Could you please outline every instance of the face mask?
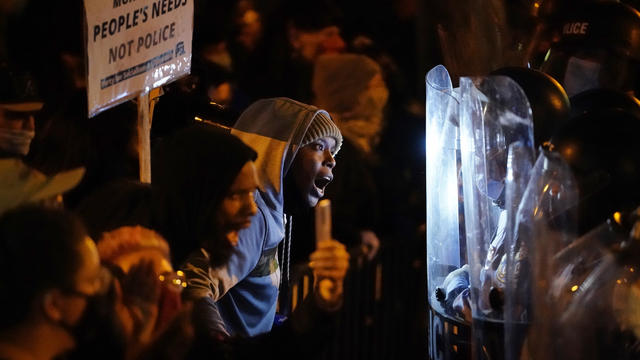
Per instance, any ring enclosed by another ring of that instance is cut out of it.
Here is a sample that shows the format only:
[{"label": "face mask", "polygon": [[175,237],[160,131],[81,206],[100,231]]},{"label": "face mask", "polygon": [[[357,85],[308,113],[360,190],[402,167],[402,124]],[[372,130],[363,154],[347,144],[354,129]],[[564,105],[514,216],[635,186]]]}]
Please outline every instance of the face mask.
[{"label": "face mask", "polygon": [[359,105],[354,112],[356,116],[360,116],[369,117],[373,116],[376,117],[382,117],[383,110],[386,105],[388,98],[388,91],[386,87],[379,86],[379,87],[370,88],[361,95],[360,101]]},{"label": "face mask", "polygon": [[357,145],[364,153],[369,153],[377,144],[379,140],[379,136],[384,124],[383,111],[388,99],[388,90],[382,86],[369,89],[360,95],[359,103],[357,107],[351,112],[343,114],[343,120],[339,125],[343,136],[347,137]]},{"label": "face mask", "polygon": [[76,346],[66,359],[119,359],[124,358],[126,344],[126,340],[120,324],[115,309],[115,288],[112,286],[111,290],[106,294],[87,297],[87,304],[82,316],[75,325],[63,325],[73,336],[76,342]]},{"label": "face mask", "polygon": [[29,152],[30,144],[35,135],[35,131],[21,130],[2,129],[0,131],[0,148],[1,148],[8,152],[19,155],[25,155]]},{"label": "face mask", "polygon": [[381,112],[386,105],[388,98],[389,93],[387,88],[379,86],[374,88],[370,89],[367,93],[368,102],[377,110]]},{"label": "face mask", "polygon": [[601,68],[601,64],[595,62],[574,57],[571,57],[568,62],[564,78],[564,87],[569,97],[587,90],[599,87],[599,75]]}]

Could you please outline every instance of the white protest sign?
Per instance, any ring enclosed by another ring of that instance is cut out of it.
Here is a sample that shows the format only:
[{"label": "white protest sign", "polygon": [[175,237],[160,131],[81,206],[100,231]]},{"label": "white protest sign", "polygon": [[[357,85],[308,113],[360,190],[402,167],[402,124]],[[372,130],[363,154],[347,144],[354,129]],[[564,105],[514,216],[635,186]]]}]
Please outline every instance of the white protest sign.
[{"label": "white protest sign", "polygon": [[93,116],[103,110],[132,98],[141,92],[157,87],[189,73],[191,66],[191,53],[193,26],[193,0],[85,0],[88,81],[87,83],[89,116]]}]

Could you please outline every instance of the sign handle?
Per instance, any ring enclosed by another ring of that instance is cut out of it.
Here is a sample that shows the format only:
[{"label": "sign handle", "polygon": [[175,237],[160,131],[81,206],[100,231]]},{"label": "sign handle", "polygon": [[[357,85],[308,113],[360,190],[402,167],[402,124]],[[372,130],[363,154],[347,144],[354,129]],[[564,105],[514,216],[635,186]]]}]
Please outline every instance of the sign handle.
[{"label": "sign handle", "polygon": [[151,160],[150,135],[151,123],[149,113],[149,94],[147,91],[143,91],[138,97],[138,120],[137,124],[138,140],[139,166],[139,174],[140,182],[145,183],[151,183]]}]

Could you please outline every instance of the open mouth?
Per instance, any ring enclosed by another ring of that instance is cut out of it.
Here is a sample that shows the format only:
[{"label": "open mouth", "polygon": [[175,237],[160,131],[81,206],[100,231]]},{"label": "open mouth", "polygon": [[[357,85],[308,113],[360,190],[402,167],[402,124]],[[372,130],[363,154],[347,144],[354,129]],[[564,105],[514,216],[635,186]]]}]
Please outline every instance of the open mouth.
[{"label": "open mouth", "polygon": [[314,184],[318,191],[320,196],[324,195],[324,190],[327,185],[332,181],[332,177],[328,176],[322,176],[324,177],[319,177],[315,179]]}]

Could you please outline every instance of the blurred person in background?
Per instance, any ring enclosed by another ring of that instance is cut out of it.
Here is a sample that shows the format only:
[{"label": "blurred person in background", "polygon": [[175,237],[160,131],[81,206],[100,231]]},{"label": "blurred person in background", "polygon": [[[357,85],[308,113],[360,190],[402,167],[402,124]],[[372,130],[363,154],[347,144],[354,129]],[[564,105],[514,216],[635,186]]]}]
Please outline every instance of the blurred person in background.
[{"label": "blurred person in background", "polygon": [[[63,6],[44,0],[21,0],[24,9],[17,14],[9,29],[10,36],[7,45],[10,58],[12,62],[32,71],[35,78],[40,86],[41,94],[43,101],[47,105],[45,111],[55,111],[58,104],[64,104],[67,98],[77,90],[86,91],[86,79],[85,66],[83,13],[84,9],[82,0],[71,0]],[[43,34],[46,34],[46,41],[43,41]],[[37,123],[37,129],[42,125]]]},{"label": "blurred person in background", "polygon": [[317,57],[323,54],[342,52],[346,46],[340,30],[341,13],[338,7],[328,0],[312,1],[282,1],[265,17],[262,36],[252,52],[248,55],[244,66],[236,69],[239,87],[252,99],[280,96],[289,97],[308,104],[313,98],[311,83],[313,65]]},{"label": "blurred person in background", "polygon": [[34,115],[40,111],[43,105],[42,100],[38,93],[35,79],[27,72],[18,70],[7,65],[1,65],[0,70],[0,213],[22,204],[34,202],[46,202],[52,205],[59,203],[57,196],[75,187],[82,180],[84,173],[84,169],[76,169],[48,176],[27,165],[24,161],[24,157],[29,153],[32,140],[35,136]]},{"label": "blurred person in background", "polygon": [[[386,47],[365,35],[358,35],[351,40],[349,48],[355,53],[365,55],[372,59],[380,66],[384,83],[388,90],[388,99],[383,111],[384,127],[378,136],[379,140],[375,148],[377,159],[375,163],[376,173],[389,173],[395,176],[374,176],[380,207],[376,233],[383,243],[380,254],[370,265],[369,273],[373,272],[372,266],[382,267],[382,284],[383,294],[380,302],[385,305],[381,312],[395,319],[388,326],[380,316],[371,328],[384,328],[383,332],[378,336],[401,346],[390,345],[389,348],[401,349],[401,353],[393,356],[411,356],[424,353],[425,323],[425,293],[411,284],[424,283],[426,273],[422,270],[426,267],[424,232],[425,210],[425,129],[424,104],[417,101],[411,88],[410,63],[417,60],[409,44],[412,37],[400,36],[404,40],[391,44],[386,43]],[[398,10],[409,5],[409,0],[392,4]],[[406,34],[409,29],[403,26],[399,27],[394,30]],[[395,50],[393,55],[406,57],[397,59],[384,49]],[[408,17],[403,24],[408,26],[411,21]],[[390,41],[381,36],[380,42]],[[394,281],[398,278],[404,278],[404,282]]]},{"label": "blurred person in background", "polygon": [[28,154],[32,140],[35,135],[35,114],[43,108],[43,102],[39,95],[35,79],[27,72],[12,68],[7,64],[2,64],[0,68],[0,157],[23,157]]},{"label": "blurred person in background", "polygon": [[53,114],[46,115],[48,119],[46,126],[38,130],[32,149],[27,159],[29,164],[47,175],[82,166],[86,168],[86,173],[81,182],[75,189],[65,195],[64,199],[66,207],[73,209],[87,196],[104,185],[119,179],[137,180],[139,175],[137,140],[137,106],[132,100],[104,111],[92,118],[88,118],[86,93],[77,90],[73,95],[57,106],[57,110]]},{"label": "blurred person in background", "polygon": [[253,0],[241,0],[237,2],[234,11],[234,23],[235,27],[234,36],[234,42],[246,52],[249,53],[254,50],[261,39],[263,31],[263,17]]},{"label": "blurred person in background", "polygon": [[376,231],[379,220],[379,200],[374,171],[379,165],[379,158],[377,148],[384,125],[384,110],[388,97],[388,91],[383,79],[380,67],[375,61],[363,55],[347,54],[319,56],[315,66],[313,81],[316,104],[330,112],[344,137],[341,167],[334,171],[335,182],[327,191],[326,196],[334,203],[334,230],[336,237],[344,240],[348,246],[357,248],[357,252],[365,255],[370,260],[377,254],[380,244]]},{"label": "blurred person in background", "polygon": [[210,62],[205,59],[195,57],[192,62],[192,70],[191,74],[163,87],[163,94],[159,99],[153,110],[153,119],[151,133],[152,144],[157,143],[159,139],[170,136],[177,131],[193,124],[197,121],[209,121],[218,123],[224,126],[231,127],[238,117],[240,112],[246,105],[246,99],[236,86],[233,73],[215,63]]},{"label": "blurred person in background", "polygon": [[31,206],[8,211],[0,219],[0,270],[4,274],[0,284],[0,301],[3,305],[0,316],[0,357],[8,360],[33,359],[52,359],[74,349],[78,351],[89,344],[93,354],[100,352],[107,358],[121,358],[124,354],[123,339],[110,305],[111,283],[100,263],[96,247],[77,218],[65,211]]},{"label": "blurred person in background", "polygon": [[171,264],[171,256],[169,246],[164,238],[151,229],[151,216],[150,212],[151,186],[135,181],[118,180],[102,187],[85,199],[75,210],[83,219],[92,237],[98,239],[97,244],[100,259],[104,266],[110,269],[118,283],[122,299],[116,309],[127,340],[127,358],[146,359],[183,359],[189,349],[193,336],[193,329],[190,322],[190,306],[182,306],[181,293],[186,286],[186,282],[181,272],[174,270]]},{"label": "blurred person in background", "polygon": [[425,187],[424,166],[425,162],[424,147],[424,110],[422,104],[418,110],[410,96],[409,85],[401,69],[392,57],[373,40],[365,36],[358,36],[349,44],[353,52],[368,56],[380,66],[383,81],[388,91],[387,100],[383,110],[384,126],[377,136],[376,151],[379,167],[398,175],[393,177],[376,177],[377,188],[388,190],[379,194],[382,202],[380,232],[396,238],[407,238],[415,236],[415,228],[424,222],[425,197],[424,192]]},{"label": "blurred person in background", "polygon": [[[151,351],[145,347],[152,348],[160,344],[153,344],[171,324],[181,308],[181,292],[188,285],[181,271],[174,271],[170,261],[169,244],[155,231],[139,226],[125,226],[103,233],[97,245],[101,260],[120,279],[124,304],[119,313],[130,342],[131,351]],[[190,340],[188,334],[178,334],[160,346],[165,349],[169,348],[175,351]]]},{"label": "blurred person in background", "polygon": [[[121,104],[92,119],[87,117],[84,24],[84,8],[82,0],[71,0],[63,6],[42,0],[29,0],[11,25],[8,49],[11,61],[30,71],[38,83],[40,99],[43,104],[42,109],[35,117],[35,134],[26,162],[46,175],[50,175],[80,166],[86,166],[87,174],[75,191],[65,195],[65,205],[73,209],[82,198],[113,178],[138,176],[137,141],[136,132],[137,107],[132,103]],[[42,40],[46,33],[46,41]]]},{"label": "blurred person in background", "polygon": [[230,41],[233,24],[232,16],[234,9],[234,1],[225,0],[219,1],[195,0],[194,5],[194,22],[192,66],[190,74],[162,87],[162,95],[158,99],[153,111],[153,119],[151,132],[152,144],[164,137],[169,137],[174,133],[193,124],[197,120],[206,120],[220,123],[225,126],[232,126],[239,114],[248,104],[240,89],[236,86],[235,75],[237,67],[229,49]]}]

